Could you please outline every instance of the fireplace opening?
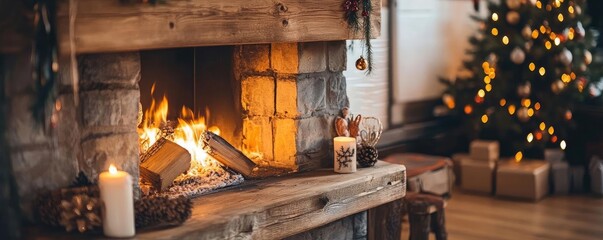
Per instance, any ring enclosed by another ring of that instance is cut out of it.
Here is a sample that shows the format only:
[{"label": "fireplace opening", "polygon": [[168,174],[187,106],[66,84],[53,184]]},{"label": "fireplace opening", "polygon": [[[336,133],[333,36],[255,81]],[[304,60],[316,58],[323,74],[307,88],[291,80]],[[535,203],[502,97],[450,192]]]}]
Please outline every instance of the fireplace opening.
[{"label": "fireplace opening", "polygon": [[[186,48],[147,51],[141,52],[140,107],[138,129],[141,156],[145,156],[156,142],[163,138],[173,142],[187,150],[191,157],[190,166],[186,172],[177,177],[169,188],[164,190],[160,194],[195,196],[218,188],[237,184],[243,181],[242,175],[226,168],[208,154],[204,141],[205,130],[220,136],[240,150],[242,120],[235,100],[236,92],[235,81],[232,69],[232,46],[220,46],[218,47]],[[141,187],[144,193],[160,193],[141,177]],[[261,156],[261,154],[246,152],[246,156]]]}]

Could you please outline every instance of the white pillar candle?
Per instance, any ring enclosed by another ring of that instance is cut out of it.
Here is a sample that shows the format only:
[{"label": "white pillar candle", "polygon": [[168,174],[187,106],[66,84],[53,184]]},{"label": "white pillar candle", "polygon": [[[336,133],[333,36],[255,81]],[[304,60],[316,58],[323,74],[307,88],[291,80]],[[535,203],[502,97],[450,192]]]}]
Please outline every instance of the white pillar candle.
[{"label": "white pillar candle", "polygon": [[356,158],[356,139],[352,137],[335,137],[333,141],[334,141],[334,171],[338,173],[351,173],[356,172],[356,167],[357,163]]},{"label": "white pillar candle", "polygon": [[99,177],[99,181],[100,195],[103,206],[102,211],[103,221],[103,229],[105,236],[121,238],[126,237],[133,237],[135,234],[135,230],[134,209],[132,180],[130,175],[126,172],[117,170],[113,164],[111,164],[108,172],[102,172]]}]

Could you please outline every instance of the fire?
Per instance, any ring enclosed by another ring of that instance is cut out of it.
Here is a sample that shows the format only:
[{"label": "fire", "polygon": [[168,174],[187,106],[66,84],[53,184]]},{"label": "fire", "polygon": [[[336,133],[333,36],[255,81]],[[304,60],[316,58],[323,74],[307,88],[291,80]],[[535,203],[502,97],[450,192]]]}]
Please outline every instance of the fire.
[{"label": "fire", "polygon": [[[138,129],[141,148],[143,153],[158,140],[163,137],[171,140],[189,151],[192,157],[191,166],[187,174],[194,176],[202,175],[208,171],[216,170],[220,168],[219,163],[208,155],[208,154],[203,148],[203,132],[208,130],[219,135],[220,131],[218,127],[213,126],[208,128],[206,125],[205,117],[198,114],[194,114],[192,110],[183,106],[181,111],[180,116],[177,120],[177,125],[173,126],[173,133],[166,134],[166,129],[170,129],[170,122],[167,121],[168,107],[168,100],[164,95],[162,99],[158,104],[153,98],[150,108],[145,111],[143,120]],[[151,91],[152,96],[156,87],[153,84]],[[206,110],[206,117],[210,113]]]}]

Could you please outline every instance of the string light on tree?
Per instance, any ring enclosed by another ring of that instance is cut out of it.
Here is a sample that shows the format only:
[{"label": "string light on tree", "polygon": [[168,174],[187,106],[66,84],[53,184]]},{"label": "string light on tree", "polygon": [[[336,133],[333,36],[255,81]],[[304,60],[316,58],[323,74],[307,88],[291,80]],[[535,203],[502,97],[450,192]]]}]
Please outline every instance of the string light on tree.
[{"label": "string light on tree", "polygon": [[491,18],[493,21],[498,21],[498,14],[496,13],[492,13]]},{"label": "string light on tree", "polygon": [[463,62],[463,66],[473,73],[473,77],[465,77],[449,84],[447,92],[453,94],[457,105],[464,108],[455,108],[467,121],[462,122],[471,125],[472,135],[499,140],[504,154],[522,159],[531,155],[540,156],[546,147],[552,144],[560,144],[575,128],[576,124],[573,120],[570,106],[574,106],[584,99],[603,95],[603,83],[599,85],[600,79],[586,76],[586,74],[597,73],[603,69],[593,58],[590,32],[585,24],[588,19],[580,12],[586,1],[570,0],[504,0],[489,2],[485,20],[479,20],[481,37],[470,40],[473,48],[470,54],[473,58]]},{"label": "string light on tree", "polygon": [[567,146],[567,144],[565,140],[562,140],[560,143],[560,148],[563,150],[565,150]]},{"label": "string light on tree", "polygon": [[516,162],[520,162],[523,158],[523,153],[520,151],[518,151],[515,155],[514,157]]}]

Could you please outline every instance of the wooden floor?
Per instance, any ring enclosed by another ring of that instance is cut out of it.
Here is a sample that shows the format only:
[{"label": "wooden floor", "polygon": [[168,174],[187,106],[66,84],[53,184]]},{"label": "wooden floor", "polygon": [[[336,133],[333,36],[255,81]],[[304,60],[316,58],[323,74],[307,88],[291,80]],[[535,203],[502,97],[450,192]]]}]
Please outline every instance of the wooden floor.
[{"label": "wooden floor", "polygon": [[[603,239],[603,199],[586,195],[550,196],[536,203],[497,198],[490,196],[472,195],[456,191],[448,203],[446,211],[446,224],[450,240],[460,239],[464,240],[477,239],[486,239],[490,240],[503,239],[561,239],[576,240]],[[408,223],[404,221],[402,239],[408,239]],[[432,234],[431,239],[435,239]]]}]

